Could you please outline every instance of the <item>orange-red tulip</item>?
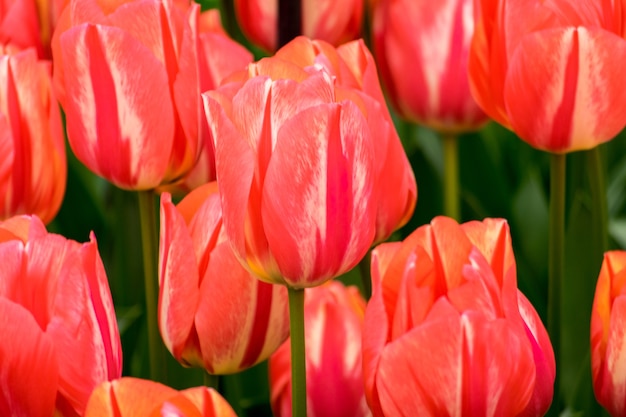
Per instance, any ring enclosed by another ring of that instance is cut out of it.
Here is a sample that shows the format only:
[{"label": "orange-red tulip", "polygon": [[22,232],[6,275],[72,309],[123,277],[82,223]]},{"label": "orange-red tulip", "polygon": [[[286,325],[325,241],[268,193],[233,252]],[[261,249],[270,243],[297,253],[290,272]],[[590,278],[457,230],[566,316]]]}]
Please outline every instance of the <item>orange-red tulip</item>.
[{"label": "orange-red tulip", "polygon": [[[333,281],[324,285],[306,290],[304,310],[306,349],[307,413],[308,417],[361,417],[372,416],[365,398],[362,371],[361,348],[361,333],[365,308],[365,301],[355,286],[345,287],[340,281]],[[292,413],[291,354],[289,339],[269,359],[269,376],[272,408],[276,417],[290,417]]]},{"label": "orange-red tulip", "polygon": [[459,225],[449,218],[437,217],[428,225],[420,227],[402,242],[382,244],[373,251],[372,260],[373,295],[366,309],[363,331],[363,351],[364,373],[368,402],[375,416],[543,416],[552,401],[555,366],[554,354],[546,331],[532,305],[517,288],[515,263],[508,226],[504,220],[489,220]]},{"label": "orange-red tulip", "polygon": [[94,172],[122,188],[137,190],[151,189],[181,179],[195,164],[202,146],[202,137],[199,133],[200,97],[198,67],[198,23],[199,5],[185,0],[116,1],[112,3],[93,0],[73,0],[62,14],[53,38],[54,74],[55,91],[66,113],[69,142],[78,159]]},{"label": "orange-red tulip", "polygon": [[[219,12],[216,8],[202,13],[200,17],[199,37],[200,47],[199,54],[200,92],[216,89],[224,79],[233,72],[244,68],[253,61],[253,55],[241,45],[229,38],[221,25]],[[201,133],[203,137],[203,147],[194,167],[181,184],[177,184],[176,188],[188,191],[216,179],[215,168],[215,154],[213,141],[205,117],[201,117]]]},{"label": "orange-red tulip", "polygon": [[109,382],[102,383],[95,389],[88,402],[84,417],[159,417],[166,416],[189,417],[236,417],[235,413],[227,402],[218,392],[211,388],[199,387],[179,391],[156,382],[129,377],[125,377]]},{"label": "orange-red tulip", "polygon": [[372,12],[372,32],[374,51],[384,84],[395,108],[403,118],[446,132],[459,132],[478,128],[488,119],[471,96],[467,71],[469,50],[474,28],[472,0],[376,0]]},{"label": "orange-red tulip", "polygon": [[47,232],[42,222],[36,217],[21,216],[0,223],[0,333],[2,337],[0,344],[0,414],[4,416],[50,416],[56,413],[61,416],[82,416],[91,392],[101,382],[120,377],[122,353],[113,305],[104,268],[93,235],[89,243],[81,244]]},{"label": "orange-red tulip", "polygon": [[[302,0],[302,34],[308,37],[323,40],[334,45],[339,45],[343,43],[360,37],[364,5],[364,0]],[[234,4],[236,16],[240,26],[245,35],[254,43],[266,50],[272,52],[276,50],[278,41],[277,28],[278,0],[235,0]]]},{"label": "orange-red tulip", "polygon": [[43,58],[44,50],[40,33],[40,28],[37,5],[35,0],[0,0],[0,45],[9,46],[20,49],[34,48],[40,58]]},{"label": "orange-red tulip", "polygon": [[163,193],[161,200],[160,277],[159,316],[160,329],[165,344],[177,360],[188,366],[204,367],[209,373],[216,374],[235,373],[260,362],[270,356],[289,335],[289,319],[287,293],[286,288],[261,282],[244,269],[235,257],[226,238],[222,225],[222,213],[216,183],[210,183],[193,191],[177,206],[173,206],[169,194]]},{"label": "orange-red tulip", "polygon": [[250,65],[244,77],[204,94],[206,114],[216,143],[216,170],[221,192],[225,229],[238,258],[263,281],[285,284],[295,288],[316,286],[351,269],[365,254],[375,239],[379,193],[376,162],[376,135],[387,122],[379,101],[357,90],[337,85],[332,73],[322,66],[301,67],[295,62],[275,57]]},{"label": "orange-red tulip", "polygon": [[375,154],[376,179],[380,194],[377,203],[376,233],[375,242],[383,242],[397,229],[404,225],[411,218],[417,199],[417,188],[414,175],[395,128],[381,89],[373,57],[362,40],[347,43],[335,49],[328,43],[321,41],[312,41],[304,37],[299,37],[283,47],[274,57],[295,63],[302,68],[310,66],[322,66],[335,77],[335,82],[339,88],[354,89],[360,94],[365,94],[378,101],[381,105],[373,110],[383,115],[385,119],[380,119],[373,125]]},{"label": "orange-red tulip", "polygon": [[626,416],[626,350],[624,349],[626,340],[626,251],[612,251],[605,254],[604,259],[597,283],[594,300],[591,319],[591,345],[592,375],[595,394],[598,402],[604,406],[613,417]]},{"label": "orange-red tulip", "polygon": [[623,62],[626,62],[626,43],[623,18],[623,2],[610,0],[592,0],[580,1],[558,0],[548,2],[541,0],[477,0],[476,5],[476,27],[469,59],[470,82],[474,96],[486,113],[498,122],[511,129],[526,142],[539,149],[557,153],[589,149],[612,138],[626,126],[626,90],[618,87],[623,81]]},{"label": "orange-red tulip", "polygon": [[13,54],[0,55],[0,150],[3,160],[0,164],[0,220],[19,214],[36,214],[46,223],[50,222],[55,216],[61,205],[65,191],[67,172],[65,148],[60,111],[51,87],[51,76],[50,61],[38,61],[36,53],[33,48]]}]

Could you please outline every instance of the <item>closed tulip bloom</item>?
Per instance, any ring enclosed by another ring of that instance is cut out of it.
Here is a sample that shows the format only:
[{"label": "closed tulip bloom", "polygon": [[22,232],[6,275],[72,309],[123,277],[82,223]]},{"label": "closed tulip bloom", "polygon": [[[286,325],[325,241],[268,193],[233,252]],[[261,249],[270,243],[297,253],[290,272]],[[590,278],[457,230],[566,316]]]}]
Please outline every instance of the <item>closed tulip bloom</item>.
[{"label": "closed tulip bloom", "polygon": [[51,73],[50,62],[38,60],[35,50],[30,49],[12,54],[0,55],[0,151],[4,160],[0,165],[0,220],[19,214],[35,214],[47,223],[53,219],[60,208],[65,191],[67,170],[64,139],[60,111],[51,87]]},{"label": "closed tulip bloom", "polygon": [[287,293],[286,288],[261,282],[244,269],[234,255],[224,233],[220,201],[216,183],[210,183],[193,191],[176,206],[172,205],[170,194],[162,194],[161,206],[159,325],[164,342],[174,357],[184,365],[202,367],[212,374],[224,374],[238,372],[267,359],[289,335],[289,319]]},{"label": "closed tulip bloom", "polygon": [[626,416],[626,377],[624,371],[624,366],[626,355],[624,344],[626,337],[624,333],[626,314],[626,251],[612,251],[605,253],[603,262],[597,283],[593,305],[591,320],[591,346],[592,376],[595,395],[599,403],[614,417]]},{"label": "closed tulip bloom", "polygon": [[[360,37],[364,6],[364,0],[302,0],[302,34],[308,37],[323,40],[336,46]],[[274,52],[278,45],[277,23],[278,17],[278,0],[235,0],[234,5],[237,19],[242,30],[248,39],[267,51]]]},{"label": "closed tulip bloom", "polygon": [[298,37],[277,52],[275,57],[296,63],[303,68],[316,65],[323,67],[335,77],[335,81],[338,86],[356,90],[358,94],[365,94],[379,102],[374,111],[382,115],[372,127],[375,132],[373,141],[375,149],[376,180],[380,193],[377,203],[376,228],[375,242],[383,242],[396,230],[408,222],[413,213],[417,198],[417,187],[413,172],[389,112],[381,89],[374,59],[362,40],[349,42],[336,49],[324,41],[313,41],[304,37]]},{"label": "closed tulip bloom", "polygon": [[515,263],[508,226],[505,221],[488,219],[483,222],[471,222],[460,225],[448,218],[438,216],[431,224],[420,227],[403,241],[379,245],[372,254],[372,275],[373,293],[366,310],[363,331],[363,352],[365,387],[368,402],[375,416],[543,416],[552,400],[555,371],[555,359],[547,333],[532,305],[517,288]]},{"label": "closed tulip bloom", "polygon": [[109,382],[104,382],[96,388],[91,396],[84,417],[137,417],[141,416],[152,417],[170,416],[185,417],[236,417],[236,414],[224,398],[212,388],[200,387],[191,388],[179,391],[157,382],[129,377],[126,377]]},{"label": "closed tulip bloom", "polygon": [[218,89],[204,94],[206,114],[216,143],[216,171],[221,193],[225,230],[238,258],[262,280],[298,288],[316,286],[351,269],[361,260],[375,239],[378,191],[376,183],[375,144],[375,128],[385,121],[379,102],[366,95],[360,95],[357,90],[337,87],[332,75],[325,68],[317,66],[302,68],[295,63],[277,58],[268,58],[249,66],[247,78],[225,84]]},{"label": "closed tulip bloom", "polygon": [[474,97],[487,114],[536,148],[556,153],[590,149],[613,138],[626,124],[626,90],[607,86],[621,85],[623,77],[622,63],[626,61],[626,45],[622,1],[604,0],[570,1],[564,0],[545,2],[541,0],[478,0],[476,4],[476,28],[469,59],[470,81]]},{"label": "closed tulip bloom", "polygon": [[472,0],[375,0],[372,9],[372,35],[375,57],[380,69],[382,78],[390,99],[401,117],[447,133],[455,133],[478,129],[488,118],[475,102],[470,92],[467,72],[469,50],[474,28]]},{"label": "closed tulip bloom", "polygon": [[54,74],[55,91],[66,113],[69,142],[78,159],[92,171],[124,189],[146,190],[181,179],[194,165],[201,149],[202,137],[199,132],[200,97],[198,67],[198,23],[199,5],[186,0],[164,0],[103,2],[95,0],[73,0],[63,12],[53,38]]},{"label": "closed tulip bloom", "polygon": [[[365,307],[365,301],[355,286],[345,287],[340,281],[332,281],[324,285],[306,290],[304,310],[306,349],[307,413],[308,417],[360,417],[371,416],[364,394],[361,353],[361,332]],[[292,415],[291,350],[288,340],[269,359],[269,375],[272,409],[276,417],[288,417]]]},{"label": "closed tulip bloom", "polygon": [[120,377],[122,355],[117,325],[107,279],[94,236],[89,243],[81,244],[47,232],[42,222],[36,217],[20,216],[0,223],[0,308],[0,332],[3,336],[0,342],[0,384],[3,394],[0,398],[0,414],[8,416],[82,416],[90,394],[100,382]]},{"label": "closed tulip bloom", "polygon": [[41,38],[37,4],[36,0],[0,0],[0,45],[9,46],[19,49],[23,49],[34,48],[40,58],[44,58],[44,49]]}]

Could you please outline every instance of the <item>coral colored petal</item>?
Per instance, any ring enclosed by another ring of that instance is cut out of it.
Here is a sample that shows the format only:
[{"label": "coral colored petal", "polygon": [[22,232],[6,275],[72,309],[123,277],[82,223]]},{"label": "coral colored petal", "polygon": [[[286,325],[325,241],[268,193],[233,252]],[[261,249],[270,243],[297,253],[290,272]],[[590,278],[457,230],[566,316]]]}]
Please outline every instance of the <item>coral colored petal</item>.
[{"label": "coral colored petal", "polygon": [[211,388],[198,387],[196,388],[192,388],[181,391],[181,394],[191,401],[200,412],[203,417],[237,417],[234,411],[225,399],[215,390]]},{"label": "coral colored petal", "polygon": [[[213,182],[207,183],[195,189],[185,196],[185,198],[175,206],[184,219],[187,226],[191,223],[193,218],[210,195],[218,192],[217,182]],[[171,197],[169,197],[169,201],[171,202]]]},{"label": "coral colored petal", "polygon": [[454,288],[460,284],[463,266],[467,263],[468,256],[472,247],[470,242],[456,221],[446,217],[436,217],[431,221],[429,246],[436,267],[442,277],[445,277],[445,281],[448,289]]},{"label": "coral colored petal", "polygon": [[166,73],[163,67],[148,50],[121,30],[115,28],[90,25],[82,25],[71,29],[61,36],[67,102],[64,107],[67,114],[69,141],[77,157],[91,169],[122,188],[143,189],[154,188],[161,183],[168,163],[172,146],[174,129],[173,112]]},{"label": "coral colored petal", "polygon": [[164,193],[161,200],[161,226],[159,250],[159,326],[164,343],[176,358],[180,360],[184,348],[193,326],[193,319],[199,300],[198,288],[199,284],[198,266],[190,233],[183,218],[171,201],[170,194]]},{"label": "coral colored petal", "polygon": [[125,377],[120,379],[100,384],[93,392],[89,399],[85,413],[85,417],[118,417],[147,416],[161,403],[171,397],[177,395],[177,391],[171,388],[156,382],[129,377]]},{"label": "coral colored petal", "polygon": [[4,341],[0,345],[0,411],[0,415],[7,416],[17,416],[42,417],[51,416],[54,412],[57,391],[58,369],[58,364],[56,360],[56,350],[51,340],[42,330],[28,311],[21,306],[3,297],[0,297],[0,332]]},{"label": "coral colored petal", "polygon": [[537,148],[554,152],[565,152],[588,149],[613,138],[626,124],[626,91],[607,87],[620,83],[623,75],[621,66],[617,63],[626,61],[626,40],[599,28],[578,28],[554,29],[537,32],[527,36],[520,44],[511,60],[505,93],[505,100],[513,128],[523,139]]},{"label": "coral colored petal", "polygon": [[620,416],[626,412],[626,323],[624,319],[626,316],[626,297],[620,296],[613,302],[605,356],[597,377],[594,374],[594,383],[596,395],[600,403],[613,415]]},{"label": "coral colored petal", "polygon": [[314,107],[304,110],[284,124],[278,134],[277,143],[268,168],[263,193],[263,224],[272,253],[275,257],[282,275],[289,284],[300,288],[319,284],[350,269],[362,258],[373,240],[375,215],[375,208],[368,204],[374,191],[372,185],[372,150],[368,131],[361,113],[353,103],[347,102],[341,106],[329,105]]}]

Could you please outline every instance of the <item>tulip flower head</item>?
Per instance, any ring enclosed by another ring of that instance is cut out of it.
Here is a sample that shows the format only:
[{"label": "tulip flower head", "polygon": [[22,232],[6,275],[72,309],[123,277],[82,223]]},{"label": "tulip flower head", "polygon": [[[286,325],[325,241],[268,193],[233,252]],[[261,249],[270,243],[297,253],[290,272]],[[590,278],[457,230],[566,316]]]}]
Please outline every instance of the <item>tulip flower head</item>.
[{"label": "tulip flower head", "polygon": [[597,283],[592,310],[591,325],[591,346],[592,376],[595,395],[598,401],[613,417],[626,416],[626,377],[623,371],[626,358],[626,353],[624,349],[624,321],[626,317],[626,251],[612,251],[605,254]]},{"label": "tulip flower head", "polygon": [[[308,417],[364,417],[371,416],[365,397],[363,383],[361,353],[361,332],[365,307],[365,301],[355,286],[345,287],[340,281],[332,281],[323,285],[306,290],[304,311],[305,329],[307,397]],[[269,374],[272,409],[276,417],[288,417],[292,416],[291,347],[288,339],[269,359]]]},{"label": "tulip flower head", "polygon": [[39,60],[34,49],[16,51],[12,48],[0,48],[0,68],[0,145],[3,161],[0,165],[0,220],[19,214],[35,214],[47,223],[53,219],[60,208],[65,191],[67,172],[65,148],[61,117],[57,102],[52,91],[50,62]]},{"label": "tulip flower head", "polygon": [[89,397],[94,388],[102,382],[120,377],[122,356],[118,330],[107,280],[94,236],[89,243],[81,244],[47,232],[42,222],[36,217],[20,216],[0,223],[0,308],[0,384],[3,394],[0,398],[0,416],[82,416]]},{"label": "tulip flower head", "polygon": [[623,75],[622,63],[626,61],[626,43],[621,1],[603,0],[574,1],[510,0],[478,0],[476,4],[476,28],[469,59],[469,69],[472,92],[478,103],[489,116],[514,132],[522,139],[536,148],[556,153],[590,149],[613,138],[626,126],[626,90],[614,87],[622,84]]},{"label": "tulip flower head", "polygon": [[206,417],[236,417],[235,412],[221,395],[212,388],[198,387],[179,391],[156,382],[129,377],[126,377],[109,382],[104,382],[96,388],[91,396],[84,417],[126,417],[149,416]]},{"label": "tulip flower head", "polygon": [[403,241],[379,245],[372,253],[372,275],[373,293],[366,310],[363,331],[363,360],[366,395],[374,416],[438,416],[445,415],[468,416],[542,416],[551,404],[555,377],[555,359],[547,333],[533,307],[517,288],[515,264],[508,227],[504,220],[490,220],[459,225],[449,218],[437,217],[430,224],[419,228]]},{"label": "tulip flower head", "polygon": [[372,34],[375,56],[380,69],[382,78],[392,104],[401,117],[446,133],[456,133],[478,129],[488,118],[478,106],[471,95],[467,73],[469,49],[474,29],[473,0],[378,0],[373,2],[372,13]]},{"label": "tulip flower head", "polygon": [[166,346],[177,360],[186,366],[196,366],[204,368],[211,374],[224,374],[237,372],[263,361],[273,353],[289,335],[289,321],[287,292],[286,288],[259,281],[240,265],[233,253],[224,233],[220,200],[216,183],[209,183],[193,191],[175,207],[168,192],[161,196],[161,209],[159,322],[162,336]]},{"label": "tulip flower head", "polygon": [[101,2],[96,0],[73,0],[64,10],[53,38],[54,74],[55,91],[66,113],[69,142],[78,159],[92,171],[124,189],[145,190],[180,180],[194,165],[201,149],[202,137],[199,133],[200,98],[198,66],[198,25],[199,5],[187,0],[166,0]]},{"label": "tulip flower head", "polygon": [[[310,38],[323,40],[334,45],[338,45],[359,38],[364,7],[364,0],[302,0],[302,34]],[[274,52],[278,45],[277,23],[278,17],[278,0],[235,0],[234,4],[236,16],[240,26],[247,38],[267,51]]]}]

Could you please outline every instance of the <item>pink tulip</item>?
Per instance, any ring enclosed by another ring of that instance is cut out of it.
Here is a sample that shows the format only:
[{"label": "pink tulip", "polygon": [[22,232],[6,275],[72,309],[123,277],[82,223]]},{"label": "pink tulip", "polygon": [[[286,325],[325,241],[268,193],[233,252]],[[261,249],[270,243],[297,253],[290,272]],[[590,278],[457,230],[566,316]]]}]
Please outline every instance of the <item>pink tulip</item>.
[{"label": "pink tulip", "polygon": [[467,73],[469,49],[474,27],[472,0],[376,0],[372,11],[374,51],[386,89],[395,108],[402,117],[440,131],[455,133],[479,128],[488,119],[471,96]]},{"label": "pink tulip", "polygon": [[36,217],[21,216],[0,223],[0,285],[0,332],[3,336],[0,345],[0,384],[3,394],[0,398],[0,415],[49,416],[82,416],[89,396],[99,383],[120,377],[122,355],[115,315],[107,280],[94,236],[89,243],[81,244],[47,232],[42,222]]},{"label": "pink tulip", "polygon": [[[354,286],[346,287],[338,281],[332,281],[324,285],[306,290],[304,312],[305,319],[307,403],[309,417],[363,417],[372,416],[365,399],[362,371],[361,350],[361,332],[365,307],[365,301]],[[276,417],[290,417],[292,409],[291,362],[291,348],[288,339],[269,359],[269,373],[272,408]]]},{"label": "pink tulip", "polygon": [[96,388],[91,396],[84,417],[137,417],[141,416],[152,417],[172,416],[183,417],[236,417],[235,413],[227,402],[218,392],[211,388],[199,387],[178,391],[156,382],[129,377],[125,377],[114,381],[102,383]]},{"label": "pink tulip", "polygon": [[624,332],[624,321],[626,317],[626,251],[612,251],[605,254],[604,259],[597,283],[591,317],[591,352],[593,384],[596,398],[601,405],[606,408],[613,417],[626,416],[626,375],[624,371],[624,365],[626,358],[624,343],[626,339]]},{"label": "pink tulip", "polygon": [[430,224],[419,228],[403,241],[379,245],[372,253],[373,293],[366,310],[363,331],[363,358],[366,395],[374,416],[543,416],[552,402],[555,374],[555,359],[547,333],[534,308],[517,288],[515,263],[508,226],[504,220],[488,220],[460,225],[448,218],[438,217]]},{"label": "pink tulip", "polygon": [[289,319],[287,293],[286,288],[261,282],[243,268],[233,254],[222,227],[222,215],[216,183],[210,183],[193,191],[177,206],[173,205],[169,194],[163,193],[161,201],[160,274],[159,318],[161,332],[165,344],[176,359],[185,365],[202,367],[212,374],[222,374],[238,372],[264,360],[279,347],[289,334]]},{"label": "pink tulip", "polygon": [[38,18],[38,12],[36,0],[0,0],[0,45],[7,46],[22,50],[30,48],[34,48],[40,58],[44,58],[44,47],[40,33],[40,26]]},{"label": "pink tulip", "polygon": [[13,54],[0,55],[0,152],[3,156],[3,161],[0,165],[0,220],[19,214],[35,214],[47,223],[53,219],[60,208],[65,191],[67,172],[65,148],[61,117],[57,103],[51,87],[50,62],[38,60],[33,48]]},{"label": "pink tulip", "polygon": [[66,113],[69,142],[78,159],[94,172],[122,188],[137,190],[151,189],[181,179],[195,164],[202,146],[202,137],[199,133],[200,91],[198,60],[198,23],[199,5],[186,0],[165,0],[101,2],[94,0],[73,0],[66,8],[60,19],[52,44],[54,59],[54,83],[59,100]]},{"label": "pink tulip", "polygon": [[249,66],[247,73],[234,81],[204,95],[206,114],[215,139],[217,179],[220,186],[226,233],[238,258],[262,280],[298,288],[316,286],[351,269],[365,254],[375,239],[379,190],[376,182],[375,142],[378,138],[375,134],[387,121],[378,101],[356,90],[337,85],[332,74],[320,66],[302,68],[295,62],[276,57],[265,59]]},{"label": "pink tulip", "polygon": [[[364,0],[302,0],[302,34],[308,37],[323,40],[334,45],[339,45],[343,43],[360,37],[364,4]],[[236,16],[240,26],[245,35],[254,43],[266,50],[271,52],[276,51],[278,42],[277,27],[278,0],[235,0],[234,4]]]},{"label": "pink tulip", "polygon": [[623,18],[622,2],[610,0],[571,1],[567,0],[477,0],[476,5],[476,28],[469,59],[469,69],[472,91],[478,103],[489,116],[513,131],[526,142],[539,149],[559,153],[589,149],[611,139],[626,126],[626,90],[614,87],[621,85],[623,77],[622,62],[626,62],[626,43]]}]

